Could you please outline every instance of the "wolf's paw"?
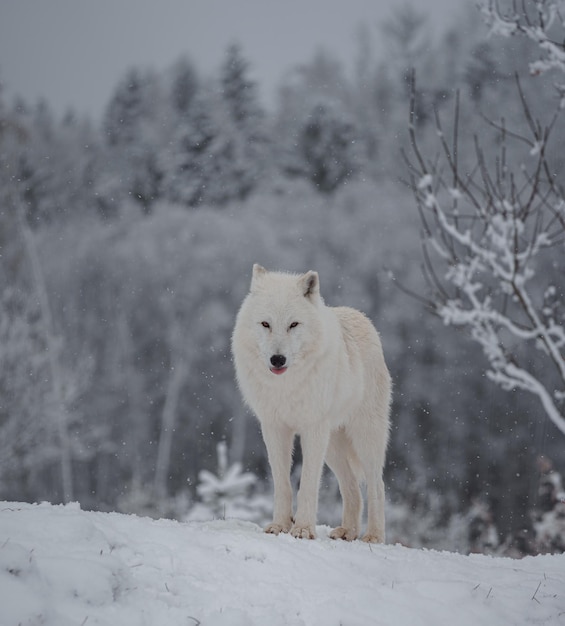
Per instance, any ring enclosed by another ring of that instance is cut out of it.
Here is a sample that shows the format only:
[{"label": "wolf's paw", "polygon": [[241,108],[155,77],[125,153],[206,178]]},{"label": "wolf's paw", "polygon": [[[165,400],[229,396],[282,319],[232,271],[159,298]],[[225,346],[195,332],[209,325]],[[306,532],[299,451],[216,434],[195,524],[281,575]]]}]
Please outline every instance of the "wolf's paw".
[{"label": "wolf's paw", "polygon": [[285,533],[289,532],[292,523],[288,523],[288,525],[272,522],[264,528],[264,532],[267,533],[277,535],[281,533],[281,532]]},{"label": "wolf's paw", "polygon": [[371,533],[367,532],[361,539],[361,541],[368,543],[384,543],[384,534],[379,532],[373,533]]},{"label": "wolf's paw", "polygon": [[312,525],[300,525],[296,524],[291,528],[290,533],[293,537],[303,539],[316,539],[315,527]]},{"label": "wolf's paw", "polygon": [[341,526],[334,528],[330,533],[330,538],[335,539],[342,539],[348,541],[352,541],[356,539],[358,535],[355,529],[351,529]]}]

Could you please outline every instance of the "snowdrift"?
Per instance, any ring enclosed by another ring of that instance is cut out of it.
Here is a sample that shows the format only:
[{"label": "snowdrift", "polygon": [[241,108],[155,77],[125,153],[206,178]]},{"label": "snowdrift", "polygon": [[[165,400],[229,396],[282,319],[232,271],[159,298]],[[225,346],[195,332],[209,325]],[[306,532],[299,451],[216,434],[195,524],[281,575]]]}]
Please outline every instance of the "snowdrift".
[{"label": "snowdrift", "polygon": [[117,514],[82,511],[78,505],[57,506],[0,502],[0,625],[39,624],[48,626],[115,625],[125,626],[228,625],[358,626],[376,624],[490,625],[540,623],[565,624],[565,555],[539,556],[516,560],[410,549],[400,546],[337,542],[328,539],[328,527],[318,526],[318,540],[303,541],[284,536],[265,535],[255,524],[234,520],[186,523]]}]

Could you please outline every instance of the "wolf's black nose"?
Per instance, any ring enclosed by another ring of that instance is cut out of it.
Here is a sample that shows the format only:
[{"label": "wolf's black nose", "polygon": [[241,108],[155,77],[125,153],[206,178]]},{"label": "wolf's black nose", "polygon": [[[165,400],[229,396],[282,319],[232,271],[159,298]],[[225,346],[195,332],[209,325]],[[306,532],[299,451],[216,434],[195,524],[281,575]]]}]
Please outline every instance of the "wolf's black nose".
[{"label": "wolf's black nose", "polygon": [[283,368],[286,362],[286,358],[284,355],[276,354],[271,357],[270,361],[272,366],[276,368]]}]

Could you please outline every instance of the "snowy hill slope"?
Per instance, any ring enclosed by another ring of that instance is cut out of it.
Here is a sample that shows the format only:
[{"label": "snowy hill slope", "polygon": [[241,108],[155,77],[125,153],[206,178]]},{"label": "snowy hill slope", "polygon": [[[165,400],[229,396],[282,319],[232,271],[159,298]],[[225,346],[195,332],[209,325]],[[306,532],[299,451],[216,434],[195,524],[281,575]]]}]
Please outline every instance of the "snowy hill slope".
[{"label": "snowy hill slope", "polygon": [[430,624],[437,625],[565,624],[565,555],[532,557],[517,561],[483,556],[466,556],[405,548],[330,541],[326,527],[319,527],[318,541],[300,541],[287,536],[266,535],[254,524],[234,520],[183,524],[171,521],[81,511],[78,505],[59,506],[0,503],[0,625],[39,624],[50,626],[115,625],[123,626],[230,625],[313,625]]}]

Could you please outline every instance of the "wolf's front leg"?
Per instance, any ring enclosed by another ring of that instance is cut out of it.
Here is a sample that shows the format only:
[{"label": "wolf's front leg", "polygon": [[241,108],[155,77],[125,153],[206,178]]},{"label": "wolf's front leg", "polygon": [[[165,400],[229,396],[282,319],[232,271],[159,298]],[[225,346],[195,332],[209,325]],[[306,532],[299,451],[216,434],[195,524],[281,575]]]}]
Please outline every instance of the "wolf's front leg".
[{"label": "wolf's front leg", "polygon": [[329,432],[321,429],[310,429],[300,434],[303,462],[299,491],[297,498],[297,509],[295,522],[290,531],[293,536],[300,538],[312,539],[316,537],[315,529],[317,514],[319,488],[324,461],[329,439]]},{"label": "wolf's front leg", "polygon": [[262,433],[267,449],[269,462],[273,479],[274,489],[274,505],[273,522],[265,527],[265,532],[275,534],[289,531],[292,525],[292,492],[290,477],[294,434],[292,430],[283,424],[262,423]]}]

